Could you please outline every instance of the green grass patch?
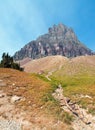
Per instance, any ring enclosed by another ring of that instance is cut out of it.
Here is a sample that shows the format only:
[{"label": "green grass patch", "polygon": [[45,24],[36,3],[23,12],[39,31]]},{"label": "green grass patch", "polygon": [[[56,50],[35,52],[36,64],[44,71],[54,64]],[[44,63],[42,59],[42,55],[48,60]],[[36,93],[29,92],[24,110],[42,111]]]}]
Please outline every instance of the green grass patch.
[{"label": "green grass patch", "polygon": [[[88,110],[90,108],[91,104],[93,104],[95,101],[95,77],[88,74],[78,74],[75,76],[68,76],[64,75],[63,77],[61,76],[60,76],[53,74],[53,76],[51,78],[53,82],[54,80],[56,85],[60,83],[61,83],[61,84],[63,88],[63,90],[64,96],[68,97],[72,100],[78,102],[78,104],[79,104],[84,108],[86,109],[88,106]],[[91,112],[93,115],[94,113],[93,109],[90,109],[89,112]],[[84,97],[87,95],[91,97],[91,98]],[[85,96],[83,97],[85,98],[81,98],[81,95]]]}]

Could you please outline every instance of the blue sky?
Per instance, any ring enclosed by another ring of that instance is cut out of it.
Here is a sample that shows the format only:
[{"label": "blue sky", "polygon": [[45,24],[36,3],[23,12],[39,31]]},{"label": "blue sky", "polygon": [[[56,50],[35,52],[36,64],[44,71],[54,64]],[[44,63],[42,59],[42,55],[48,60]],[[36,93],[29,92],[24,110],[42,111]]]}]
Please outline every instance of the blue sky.
[{"label": "blue sky", "polygon": [[77,35],[78,39],[88,47],[94,51],[95,51],[95,0],[1,0],[0,3],[0,58],[3,52],[7,52],[12,55],[18,50],[31,40],[35,40],[38,36],[48,32],[48,28],[55,24],[62,23],[68,26],[68,27],[72,27]]}]

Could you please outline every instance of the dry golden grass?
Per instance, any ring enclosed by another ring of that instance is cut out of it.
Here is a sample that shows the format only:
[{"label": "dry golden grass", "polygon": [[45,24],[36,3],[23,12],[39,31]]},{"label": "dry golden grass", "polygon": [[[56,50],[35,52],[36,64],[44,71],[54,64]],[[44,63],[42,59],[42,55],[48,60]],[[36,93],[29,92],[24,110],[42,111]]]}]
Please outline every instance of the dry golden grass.
[{"label": "dry golden grass", "polygon": [[[85,109],[87,105],[89,109],[90,109],[93,104],[93,108],[92,113],[94,114],[93,110],[95,109],[95,77],[95,55],[93,56],[80,56],[75,58],[69,59],[64,59],[64,57],[60,56],[54,56],[46,57],[41,59],[35,60],[27,64],[26,65],[25,71],[39,72],[40,70],[49,71],[55,71],[51,77],[53,76],[53,82],[55,82],[55,78],[59,84],[61,82],[64,88],[65,94],[65,95],[70,97],[71,98],[75,100],[79,99],[78,98],[73,96],[74,95],[78,95],[80,96],[81,94],[86,95],[88,95],[92,97],[93,99],[91,104],[89,99],[86,100],[83,98],[80,99],[79,103],[82,104]],[[84,101],[84,99],[85,100],[85,104]]]},{"label": "dry golden grass", "polygon": [[[49,96],[50,96],[49,91],[51,94],[51,85],[47,82],[45,82],[40,79],[34,75],[31,75],[24,72],[16,71],[18,70],[8,69],[2,69],[4,68],[0,69],[0,80],[4,80],[2,81],[6,83],[6,86],[4,87],[0,87],[0,90],[3,90],[7,95],[7,96],[11,97],[14,95],[20,96],[26,99],[15,103],[15,108],[19,110],[19,114],[20,113],[24,111],[25,112],[27,116],[24,118],[26,119],[32,123],[35,124],[41,128],[46,127],[47,129],[48,130],[54,129],[54,130],[58,129],[57,130],[61,129],[64,130],[69,130],[69,127],[71,126],[67,126],[65,123],[61,122],[58,124],[57,124],[56,128],[54,127],[53,129],[52,126],[55,125],[58,121],[59,117],[57,117],[56,112],[60,112],[58,104],[54,101],[55,102],[51,101],[54,99],[49,99],[48,95]],[[45,98],[47,94],[47,101],[45,101]],[[14,113],[16,113],[15,111],[14,109]],[[62,115],[65,116],[65,115],[66,114]],[[36,117],[36,121],[35,119]]]},{"label": "dry golden grass", "polygon": [[[70,97],[72,100],[76,101],[80,104],[85,108],[89,107],[88,108],[90,113],[95,114],[95,77],[95,56],[85,56],[75,58],[68,60],[67,58],[65,59],[61,56],[49,56],[51,57],[46,57],[41,59],[30,62],[29,62],[28,66],[30,64],[28,72],[39,72],[40,70],[49,71],[55,71],[51,77],[51,82],[49,82],[45,79],[44,75],[37,76],[37,74],[30,74],[11,69],[0,69],[0,80],[2,80],[6,83],[6,87],[0,87],[0,90],[2,90],[10,97],[14,95],[17,95],[25,98],[26,99],[15,103],[15,107],[19,109],[19,111],[23,111],[26,112],[27,118],[34,124],[36,123],[37,125],[44,126],[47,124],[48,130],[50,129],[51,130],[51,128],[48,123],[51,122],[50,126],[52,126],[58,122],[58,120],[65,121],[69,122],[69,117],[60,107],[57,101],[56,102],[52,96],[52,92],[57,88],[52,86],[53,85],[57,86],[60,82],[62,85],[64,90],[64,94],[66,97]],[[56,129],[58,130],[68,130],[68,126],[64,123],[61,122],[57,129],[57,126]],[[91,100],[90,98],[86,98],[85,95],[91,96]],[[34,120],[36,116],[37,120]],[[83,97],[80,96],[85,96]]]},{"label": "dry golden grass", "polygon": [[37,104],[40,105],[40,102],[39,102],[44,93],[50,88],[50,86],[47,82],[46,84],[45,82],[40,80],[40,79],[33,75],[29,76],[31,75],[24,73],[26,72],[21,72],[16,70],[10,69],[0,69],[0,79],[7,83],[7,87],[0,88],[2,89],[8,94],[12,93],[10,94],[13,95],[17,95],[24,96],[26,99],[26,103],[28,103],[27,99],[28,101],[29,99],[32,103],[32,101]]}]

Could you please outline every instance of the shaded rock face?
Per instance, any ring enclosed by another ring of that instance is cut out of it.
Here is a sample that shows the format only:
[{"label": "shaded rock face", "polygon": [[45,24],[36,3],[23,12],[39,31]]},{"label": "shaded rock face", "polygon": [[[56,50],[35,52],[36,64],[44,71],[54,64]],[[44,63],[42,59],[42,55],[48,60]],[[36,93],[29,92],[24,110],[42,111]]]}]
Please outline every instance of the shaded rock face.
[{"label": "shaded rock face", "polygon": [[74,57],[82,55],[92,55],[92,53],[90,49],[89,49],[80,42],[77,38],[74,32],[71,28],[69,28],[62,24],[58,24],[60,25],[55,25],[51,28],[48,29],[48,33],[39,37],[34,41],[32,41],[24,46],[21,50],[15,53],[14,58],[16,60],[21,60],[27,57],[34,59],[44,57],[50,55],[62,55],[68,57]]}]

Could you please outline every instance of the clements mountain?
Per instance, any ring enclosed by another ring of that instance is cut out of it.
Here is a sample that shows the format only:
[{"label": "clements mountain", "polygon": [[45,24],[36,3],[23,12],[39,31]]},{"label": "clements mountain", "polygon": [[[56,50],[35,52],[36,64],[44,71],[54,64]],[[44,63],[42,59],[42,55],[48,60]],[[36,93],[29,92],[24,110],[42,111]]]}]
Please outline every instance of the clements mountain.
[{"label": "clements mountain", "polygon": [[53,55],[62,55],[68,57],[74,57],[84,55],[91,55],[93,54],[91,50],[89,49],[79,41],[73,30],[62,24],[58,24],[60,25],[55,25],[51,28],[48,29],[48,33],[40,36],[35,40],[30,42],[27,44],[20,50],[14,54],[14,60],[21,60],[27,57],[34,59],[43,57]]}]

